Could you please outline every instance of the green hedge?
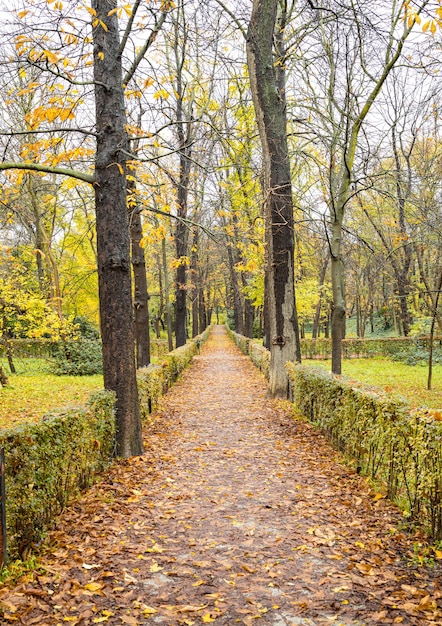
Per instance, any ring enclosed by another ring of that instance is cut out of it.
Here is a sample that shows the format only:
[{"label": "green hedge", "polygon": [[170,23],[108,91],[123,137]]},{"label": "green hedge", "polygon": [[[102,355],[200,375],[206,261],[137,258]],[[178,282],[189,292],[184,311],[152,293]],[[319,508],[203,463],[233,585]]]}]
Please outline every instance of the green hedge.
[{"label": "green hedge", "polygon": [[[355,461],[357,471],[384,485],[387,497],[398,504],[409,518],[422,524],[434,540],[442,540],[442,422],[436,421],[432,413],[424,408],[412,411],[406,402],[375,389],[332,375],[322,368],[288,363],[287,367],[292,393],[293,402],[299,412],[320,428],[336,447]],[[236,344],[264,373],[268,372],[271,353],[258,344],[228,329],[229,334]],[[385,340],[384,349],[396,351],[403,338]],[[363,340],[369,342],[379,340]]]},{"label": "green hedge", "polygon": [[[413,349],[429,349],[429,336],[420,336],[418,337],[365,338],[367,339],[355,338],[347,338],[342,341],[342,349],[344,358],[360,357],[381,356],[389,357],[401,351]],[[331,339],[321,338],[316,339],[301,339],[301,352],[303,357],[309,359],[318,358],[323,359],[330,358],[331,354]],[[442,338],[438,337],[434,339],[434,346],[442,346]]]},{"label": "green hedge", "polygon": [[[47,529],[54,519],[77,494],[91,484],[95,475],[108,467],[114,455],[115,418],[114,413],[114,393],[107,391],[100,391],[92,396],[86,406],[60,413],[47,415],[37,424],[23,424],[13,428],[0,431],[0,446],[5,448],[6,468],[8,556],[12,559],[25,556],[29,548],[41,542]],[[157,404],[159,398],[175,381],[209,336],[209,328],[203,334],[190,341],[184,346],[164,356],[161,363],[138,370],[137,377],[142,418],[146,421]]]},{"label": "green hedge", "polygon": [[[10,349],[13,357],[20,358],[27,358],[31,357],[44,358],[52,358],[59,345],[64,343],[45,339],[9,339],[6,341],[0,341],[0,358],[7,356],[7,350]],[[168,352],[168,344],[167,340],[159,339],[151,339],[150,343],[152,356],[162,356]],[[78,341],[82,341],[80,338]]]},{"label": "green hedge", "polygon": [[9,558],[13,559],[25,555],[29,547],[41,541],[48,526],[74,496],[91,484],[95,474],[104,470],[111,463],[114,447],[114,393],[101,390],[92,396],[86,406],[60,413],[47,415],[37,424],[26,424],[0,431],[0,447],[5,447],[7,504],[7,533]]},{"label": "green hedge", "polygon": [[355,459],[358,472],[382,483],[386,488],[386,496],[397,503],[411,518],[423,524],[434,540],[442,540],[442,423],[435,420],[429,411],[422,409],[412,411],[406,402],[375,389],[364,387],[342,377],[336,377],[321,368],[309,367],[288,363],[287,367],[295,405],[302,414],[318,426],[341,451]]},{"label": "green hedge", "polygon": [[255,366],[262,371],[267,378],[269,378],[270,358],[270,352],[263,346],[251,339],[241,335],[235,332],[226,326],[227,331],[229,335],[242,352],[250,357]]},{"label": "green hedge", "polygon": [[158,404],[158,400],[177,379],[180,374],[192,360],[193,356],[199,352],[200,348],[205,342],[209,336],[210,326],[200,335],[188,341],[185,345],[174,350],[163,356],[159,364],[151,364],[147,367],[139,369],[137,373],[138,388],[140,401],[140,409],[143,422],[149,422],[151,413],[155,410]]}]

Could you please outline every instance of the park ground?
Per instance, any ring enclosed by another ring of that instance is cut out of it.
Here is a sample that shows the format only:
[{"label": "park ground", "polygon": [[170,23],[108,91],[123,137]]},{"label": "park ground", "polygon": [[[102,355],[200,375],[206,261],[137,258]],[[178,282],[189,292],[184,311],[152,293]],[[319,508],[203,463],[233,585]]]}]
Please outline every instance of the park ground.
[{"label": "park ground", "polygon": [[442,625],[442,585],[440,552],[427,547],[419,531],[406,530],[402,513],[352,470],[311,425],[296,416],[291,405],[267,398],[265,379],[228,339],[225,328],[216,326],[202,352],[163,400],[155,422],[146,433],[144,456],[116,462],[111,470],[60,518],[38,560],[40,568],[15,582],[0,586],[0,623],[43,626],[108,624],[221,625],[313,626],[317,625],[368,626],[379,624]]}]

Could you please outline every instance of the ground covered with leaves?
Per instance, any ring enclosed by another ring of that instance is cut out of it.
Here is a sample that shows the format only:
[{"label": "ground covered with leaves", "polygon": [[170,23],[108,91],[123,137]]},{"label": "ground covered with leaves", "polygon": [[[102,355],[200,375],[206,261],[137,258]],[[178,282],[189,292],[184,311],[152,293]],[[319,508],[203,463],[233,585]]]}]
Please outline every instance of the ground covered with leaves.
[{"label": "ground covered with leaves", "polygon": [[426,561],[439,555],[419,548],[422,538],[401,531],[401,514],[340,461],[340,457],[311,426],[295,418],[289,407],[266,398],[266,381],[228,339],[223,327],[216,327],[201,354],[168,394],[152,430],[146,433],[145,456],[117,463],[105,479],[65,513],[54,532],[42,561],[45,570],[20,580],[14,588],[0,587],[0,602],[4,624],[43,625],[130,624],[196,625],[205,623],[286,626],[336,624],[356,626],[380,624],[442,625],[442,586],[440,560],[431,565]]}]

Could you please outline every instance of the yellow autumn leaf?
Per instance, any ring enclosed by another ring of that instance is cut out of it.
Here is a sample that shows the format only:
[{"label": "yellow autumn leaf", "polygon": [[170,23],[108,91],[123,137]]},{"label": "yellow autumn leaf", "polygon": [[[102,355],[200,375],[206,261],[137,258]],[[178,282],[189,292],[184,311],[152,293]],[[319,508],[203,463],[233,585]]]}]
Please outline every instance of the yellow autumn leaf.
[{"label": "yellow autumn leaf", "polygon": [[145,606],[142,611],[143,616],[147,617],[156,613],[157,612],[156,609],[153,608],[148,606]]},{"label": "yellow autumn leaf", "polygon": [[155,560],[150,568],[150,572],[153,573],[161,571],[163,568],[162,566],[161,568]]},{"label": "yellow autumn leaf", "polygon": [[163,98],[167,100],[169,97],[169,93],[163,88],[161,88],[161,89],[154,93],[154,99],[156,99]]},{"label": "yellow autumn leaf", "polygon": [[212,618],[209,612],[202,617],[202,622],[205,623],[210,623],[215,621],[215,618]]},{"label": "yellow autumn leaf", "polygon": [[160,553],[164,552],[164,548],[162,548],[159,544],[155,542],[151,547],[151,548],[146,549],[146,552],[155,553]]},{"label": "yellow autumn leaf", "polygon": [[101,590],[103,588],[103,584],[98,582],[92,581],[94,582],[87,583],[84,587],[86,590],[94,592]]}]

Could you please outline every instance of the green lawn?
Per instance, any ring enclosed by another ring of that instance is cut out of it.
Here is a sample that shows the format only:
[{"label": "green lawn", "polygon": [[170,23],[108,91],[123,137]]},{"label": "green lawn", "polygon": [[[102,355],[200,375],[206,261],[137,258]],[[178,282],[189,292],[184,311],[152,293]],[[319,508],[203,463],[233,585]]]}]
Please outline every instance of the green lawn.
[{"label": "green lawn", "polygon": [[14,361],[18,374],[10,374],[6,360],[1,358],[0,363],[8,377],[10,384],[6,387],[0,387],[0,428],[10,427],[20,423],[38,421],[45,413],[72,406],[83,405],[90,393],[103,387],[103,377],[99,375],[74,377],[70,376],[57,376],[49,373],[49,366],[47,362],[41,359],[18,359]]},{"label": "green lawn", "polygon": [[[343,361],[342,370],[343,376],[365,384],[377,387],[385,391],[398,394],[405,398],[413,407],[424,406],[439,410],[442,406],[442,365],[435,365],[433,369],[432,390],[427,392],[427,384],[428,368],[420,365],[412,366],[385,358],[377,357],[369,359],[347,359]],[[330,372],[331,360],[309,360],[305,359],[302,364],[309,365],[319,365],[327,368]]]}]

